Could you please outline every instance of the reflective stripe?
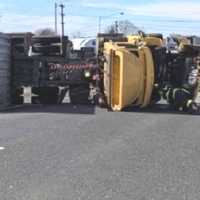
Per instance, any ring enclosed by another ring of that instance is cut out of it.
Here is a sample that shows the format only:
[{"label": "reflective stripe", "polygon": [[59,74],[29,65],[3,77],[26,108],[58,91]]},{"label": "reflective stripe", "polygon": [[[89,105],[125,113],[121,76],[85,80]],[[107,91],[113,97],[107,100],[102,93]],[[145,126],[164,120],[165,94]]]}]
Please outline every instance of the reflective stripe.
[{"label": "reflective stripe", "polygon": [[169,103],[169,94],[171,89],[169,89],[166,94],[167,100]]},{"label": "reflective stripe", "polygon": [[173,99],[175,99],[175,96],[177,91],[181,91],[190,95],[191,93],[187,90],[183,88],[177,88],[173,90]]},{"label": "reflective stripe", "polygon": [[194,100],[188,100],[186,105],[187,109],[191,104],[193,101]]},{"label": "reflective stripe", "polygon": [[183,88],[181,90],[190,95],[191,94],[190,91],[187,90]]},{"label": "reflective stripe", "polygon": [[173,90],[173,97],[172,95],[173,99],[175,99],[176,92],[181,89],[177,88]]}]

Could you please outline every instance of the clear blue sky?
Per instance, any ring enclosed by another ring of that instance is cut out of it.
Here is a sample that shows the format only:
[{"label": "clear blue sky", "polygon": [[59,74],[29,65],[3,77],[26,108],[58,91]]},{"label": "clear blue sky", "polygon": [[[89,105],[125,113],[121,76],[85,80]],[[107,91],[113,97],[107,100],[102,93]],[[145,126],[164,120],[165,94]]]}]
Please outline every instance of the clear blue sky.
[{"label": "clear blue sky", "polygon": [[[81,35],[94,36],[98,29],[98,16],[106,16],[123,11],[125,14],[124,16],[114,15],[109,18],[102,19],[102,29],[105,29],[106,26],[116,20],[127,19],[134,23],[137,26],[143,29],[147,32],[161,32],[167,35],[175,32],[185,34],[193,34],[200,35],[200,0],[192,0],[188,1],[184,0],[170,0],[168,1],[158,0],[103,0],[99,1],[95,0],[57,0],[58,4],[62,2],[66,5],[65,11],[66,15],[65,19],[66,25],[66,34],[71,35],[77,32],[81,32],[83,34]],[[26,0],[1,0],[0,5],[0,16],[1,14],[0,23],[0,31],[5,32],[32,31],[45,27],[54,27],[54,0],[36,0],[32,1]]]}]

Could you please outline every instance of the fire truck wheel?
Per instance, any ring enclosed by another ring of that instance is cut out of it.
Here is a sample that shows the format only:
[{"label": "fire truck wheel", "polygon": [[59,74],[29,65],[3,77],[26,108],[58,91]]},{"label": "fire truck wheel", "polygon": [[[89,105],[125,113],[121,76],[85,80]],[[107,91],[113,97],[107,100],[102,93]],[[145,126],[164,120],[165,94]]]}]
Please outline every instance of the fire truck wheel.
[{"label": "fire truck wheel", "polygon": [[69,93],[70,99],[72,104],[89,104],[89,99],[90,89],[88,84],[84,85],[74,85],[70,86]]}]

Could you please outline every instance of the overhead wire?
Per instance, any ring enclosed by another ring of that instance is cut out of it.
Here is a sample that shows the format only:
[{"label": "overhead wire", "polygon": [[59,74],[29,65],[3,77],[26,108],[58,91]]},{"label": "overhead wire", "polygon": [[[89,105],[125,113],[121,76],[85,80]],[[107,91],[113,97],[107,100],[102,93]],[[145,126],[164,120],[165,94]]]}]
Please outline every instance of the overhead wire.
[{"label": "overhead wire", "polygon": [[[177,19],[179,18],[173,19],[166,19],[165,17],[161,18],[157,18],[154,16],[149,16],[129,15],[125,15],[128,20],[130,17],[130,21],[137,26],[142,27],[146,29],[148,29],[172,32],[181,31],[193,31],[198,33],[198,28],[195,29],[195,25],[199,26],[200,24],[200,20],[186,19]],[[80,20],[79,25],[75,31],[85,32],[83,33],[88,34],[91,32],[97,33],[98,20],[98,16],[86,14],[74,14],[73,7],[73,5],[69,3],[69,0],[58,0],[58,1],[63,3],[63,2],[67,4],[66,8],[69,8],[66,12],[66,30],[67,28],[67,23],[69,23],[73,22],[73,19],[70,20],[69,18],[77,17],[81,17],[86,19],[86,21],[81,22]],[[114,19],[106,19],[102,25],[103,26],[105,30],[107,26],[108,26],[113,23]],[[17,25],[17,23],[13,22],[14,23],[9,22],[11,23],[7,23],[8,26]],[[21,26],[27,26],[27,23],[23,24],[23,22],[19,22]],[[53,23],[53,20],[51,19],[48,24]],[[29,18],[29,16],[28,15],[27,18],[27,22]],[[67,32],[73,32],[69,30],[68,30]],[[50,1],[54,2],[56,1],[52,0]],[[1,22],[3,21],[2,19]]]}]

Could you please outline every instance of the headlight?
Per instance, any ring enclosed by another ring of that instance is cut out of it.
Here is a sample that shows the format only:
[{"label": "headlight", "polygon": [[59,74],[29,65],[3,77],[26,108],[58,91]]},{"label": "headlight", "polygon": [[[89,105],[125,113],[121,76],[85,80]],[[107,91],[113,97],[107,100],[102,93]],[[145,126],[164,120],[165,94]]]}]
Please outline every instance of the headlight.
[{"label": "headlight", "polygon": [[91,72],[87,70],[84,72],[85,79],[86,78],[90,78],[91,76]]}]

